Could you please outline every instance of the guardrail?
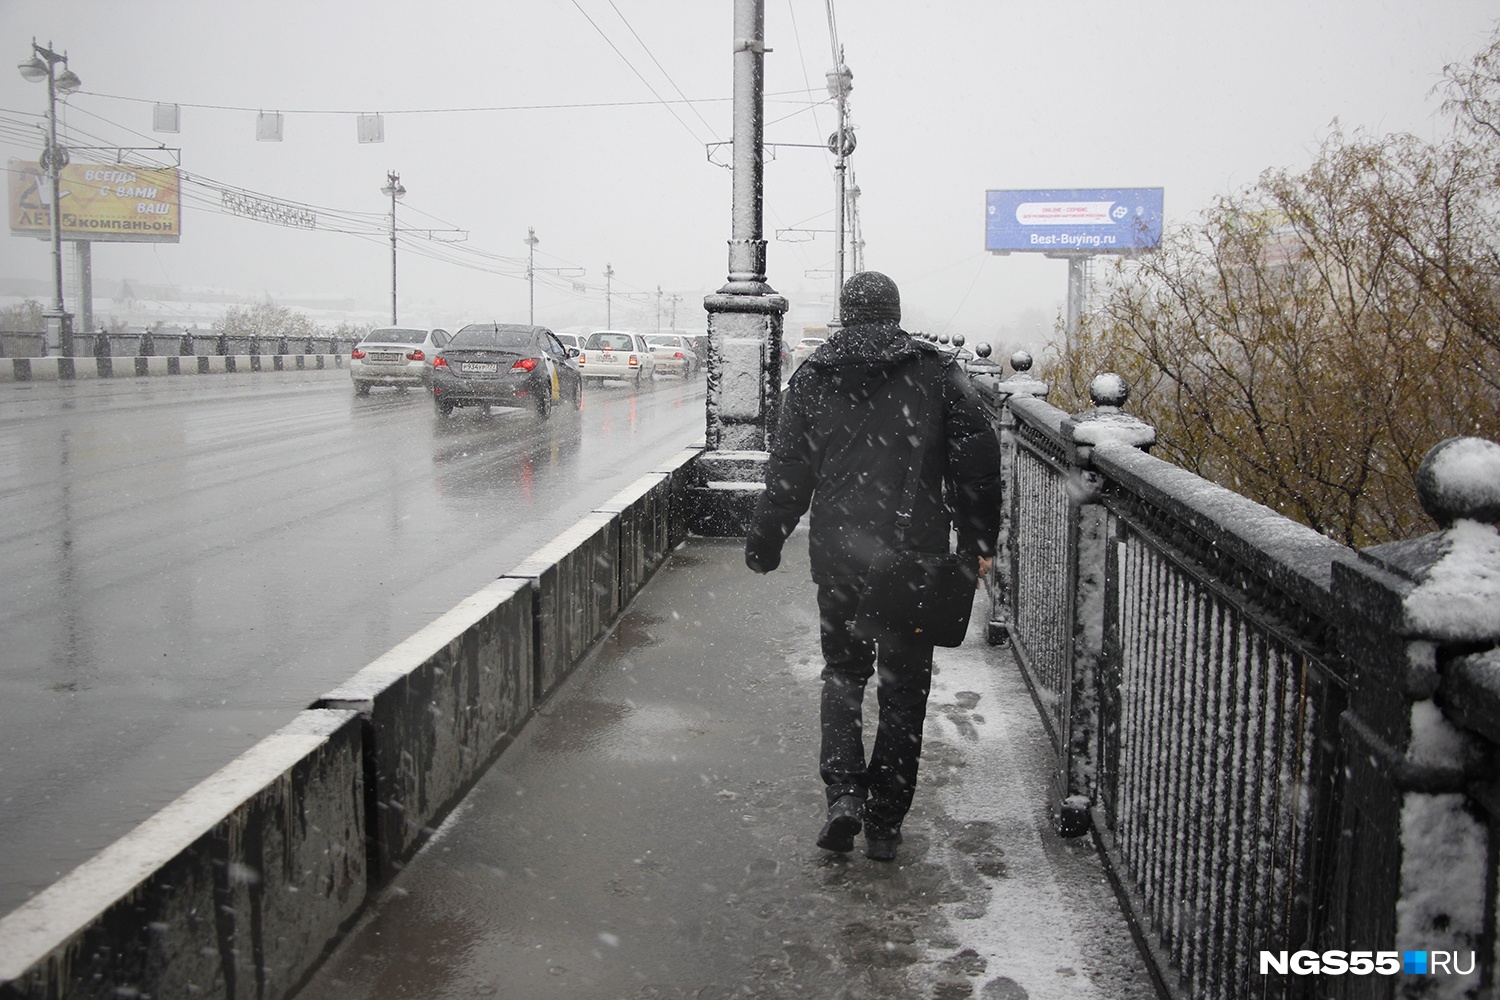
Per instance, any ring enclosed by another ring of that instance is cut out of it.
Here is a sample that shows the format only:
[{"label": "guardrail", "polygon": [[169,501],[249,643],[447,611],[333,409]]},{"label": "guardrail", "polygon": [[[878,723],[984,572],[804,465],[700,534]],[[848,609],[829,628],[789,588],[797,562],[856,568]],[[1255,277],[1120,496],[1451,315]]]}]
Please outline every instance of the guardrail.
[{"label": "guardrail", "polygon": [[[1094,831],[1166,993],[1191,997],[1481,996],[1495,989],[1500,790],[1494,766],[1500,743],[1500,544],[1500,445],[1456,438],[1487,456],[1472,463],[1490,478],[1446,491],[1469,499],[1439,511],[1423,492],[1424,506],[1449,528],[1421,540],[1353,551],[1246,499],[1147,454],[1155,432],[1120,410],[1128,392],[1115,376],[1095,380],[1094,409],[1074,417],[1042,401],[1047,387],[1024,376],[979,383],[993,404],[1006,465],[1006,507],[990,627],[991,642],[1012,642],[1055,750],[1051,810],[1064,835]],[[1452,973],[1402,985],[1388,975],[1317,975],[1324,952],[1387,954],[1416,949],[1452,949]],[[1441,613],[1422,618],[1417,595],[1438,585],[1450,589]],[[1474,576],[1457,584],[1437,568],[1449,555]],[[1428,457],[1439,469],[1446,442]]]},{"label": "guardrail", "polygon": [[687,533],[687,514],[680,500],[694,481],[699,448],[690,448],[616,495],[562,536],[334,689],[295,719],[57,883],[0,920],[0,997],[33,1000],[110,996],[285,998],[292,995],[361,910],[370,894],[410,859],[525,722],[566,677]]},{"label": "guardrail", "polygon": [[[294,337],[270,336],[220,335],[212,331],[189,331],[174,333],[75,333],[73,337],[74,358],[107,357],[225,355],[258,355],[333,354],[346,353],[358,340],[324,335]],[[0,358],[35,358],[49,356],[45,334],[0,331]]]},{"label": "guardrail", "polygon": [[342,354],[276,355],[249,354],[121,357],[103,356],[50,357],[0,359],[0,382],[62,381],[154,376],[223,374],[240,372],[318,370],[346,367],[346,356]]}]

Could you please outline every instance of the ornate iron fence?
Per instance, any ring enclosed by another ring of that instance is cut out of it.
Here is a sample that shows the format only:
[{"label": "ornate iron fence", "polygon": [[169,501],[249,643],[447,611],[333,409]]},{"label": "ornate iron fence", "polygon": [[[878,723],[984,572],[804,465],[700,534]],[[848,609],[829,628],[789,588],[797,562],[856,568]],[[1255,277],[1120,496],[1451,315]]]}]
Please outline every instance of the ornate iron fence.
[{"label": "ornate iron fence", "polygon": [[[1012,641],[1057,753],[1051,805],[1062,833],[1092,830],[1145,937],[1164,990],[1191,997],[1489,996],[1495,985],[1500,783],[1495,777],[1500,715],[1500,600],[1478,585],[1477,622],[1450,636],[1412,612],[1408,598],[1434,579],[1434,565],[1458,544],[1452,531],[1358,553],[1148,454],[1155,432],[1121,410],[1128,391],[1115,376],[1095,380],[1095,408],[1073,418],[1041,400],[1046,388],[1023,374],[990,387],[1006,461],[1007,497],[990,641]],[[1447,943],[1455,969],[1447,976],[1337,973],[1354,951],[1395,953]],[[1480,488],[1466,482],[1469,509],[1438,518],[1500,519],[1499,479]],[[1478,441],[1487,456],[1478,466],[1500,468],[1500,446]]]}]

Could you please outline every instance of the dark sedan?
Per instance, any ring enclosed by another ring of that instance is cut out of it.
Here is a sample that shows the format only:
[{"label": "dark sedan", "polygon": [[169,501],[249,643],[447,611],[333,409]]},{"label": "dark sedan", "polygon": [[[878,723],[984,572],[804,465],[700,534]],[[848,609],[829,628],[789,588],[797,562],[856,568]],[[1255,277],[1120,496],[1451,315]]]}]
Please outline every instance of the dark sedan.
[{"label": "dark sedan", "polygon": [[538,326],[503,324],[471,324],[460,329],[433,360],[431,387],[437,413],[443,417],[459,406],[516,406],[528,408],[544,420],[559,406],[575,411],[582,407],[582,379],[576,362],[577,350],[566,348],[550,330]]}]

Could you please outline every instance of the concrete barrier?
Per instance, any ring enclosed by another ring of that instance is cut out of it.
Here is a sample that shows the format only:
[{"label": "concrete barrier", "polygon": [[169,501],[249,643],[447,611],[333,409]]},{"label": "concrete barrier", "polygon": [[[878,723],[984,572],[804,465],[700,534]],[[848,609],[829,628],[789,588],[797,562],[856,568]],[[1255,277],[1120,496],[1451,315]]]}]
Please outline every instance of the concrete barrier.
[{"label": "concrete barrier", "polygon": [[665,558],[671,548],[667,541],[670,522],[670,476],[665,473],[653,473],[632,484],[596,509],[596,513],[614,515],[617,519],[619,548],[617,582],[618,593],[617,606],[623,608]]},{"label": "concrete barrier", "polygon": [[345,367],[345,354],[295,355],[209,355],[170,355],[99,357],[92,356],[20,358],[0,359],[0,382],[75,381],[92,379],[266,371],[318,370]]},{"label": "concrete barrier", "polygon": [[502,579],[473,595],[315,702],[317,708],[356,710],[365,722],[366,786],[371,792],[370,861],[372,883],[383,882],[417,851],[435,826],[515,735],[532,710],[534,593],[528,581]]},{"label": "concrete barrier", "polygon": [[619,612],[619,515],[590,513],[504,576],[527,581],[535,593],[535,666],[533,690],[535,702],[540,702],[565,678],[572,667],[607,628]]},{"label": "concrete barrier", "polygon": [[367,890],[361,727],[353,711],[309,711],[259,743],[131,832],[0,921],[0,997],[51,1000],[106,996],[197,997],[286,997],[300,984],[363,904]]},{"label": "concrete barrier", "polygon": [[688,510],[686,501],[690,487],[700,479],[696,468],[704,452],[705,444],[701,441],[684,449],[653,471],[666,474],[669,478],[668,492],[670,499],[667,546],[669,552],[682,543],[689,534],[692,512]]},{"label": "concrete barrier", "polygon": [[[701,446],[687,449],[628,487],[510,571],[322,697],[292,724],[262,742],[0,922],[0,1000],[55,1000],[102,996],[211,997],[280,1000],[290,997],[360,910],[369,893],[411,857],[544,700],[608,630],[622,609],[687,534],[689,517],[681,499],[695,479]],[[200,356],[181,367],[200,370],[230,358]]]}]

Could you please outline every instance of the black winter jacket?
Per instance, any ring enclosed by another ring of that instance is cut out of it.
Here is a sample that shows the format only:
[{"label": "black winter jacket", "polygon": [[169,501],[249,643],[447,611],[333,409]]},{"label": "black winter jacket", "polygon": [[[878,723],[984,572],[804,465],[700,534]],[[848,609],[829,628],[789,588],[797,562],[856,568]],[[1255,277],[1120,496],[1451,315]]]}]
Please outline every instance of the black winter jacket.
[{"label": "black winter jacket", "polygon": [[[846,326],[829,339],[791,377],[767,468],[766,485],[747,537],[746,559],[751,568],[767,572],[780,564],[781,548],[803,514],[811,507],[809,547],[813,580],[821,584],[857,583],[863,579],[874,556],[896,543],[896,512],[906,471],[920,432],[927,440],[906,546],[920,551],[949,552],[950,510],[943,493],[945,480],[960,552],[992,556],[1000,522],[1001,467],[997,436],[966,374],[946,352],[910,337],[892,320]],[[926,426],[918,429],[926,400]]]}]

